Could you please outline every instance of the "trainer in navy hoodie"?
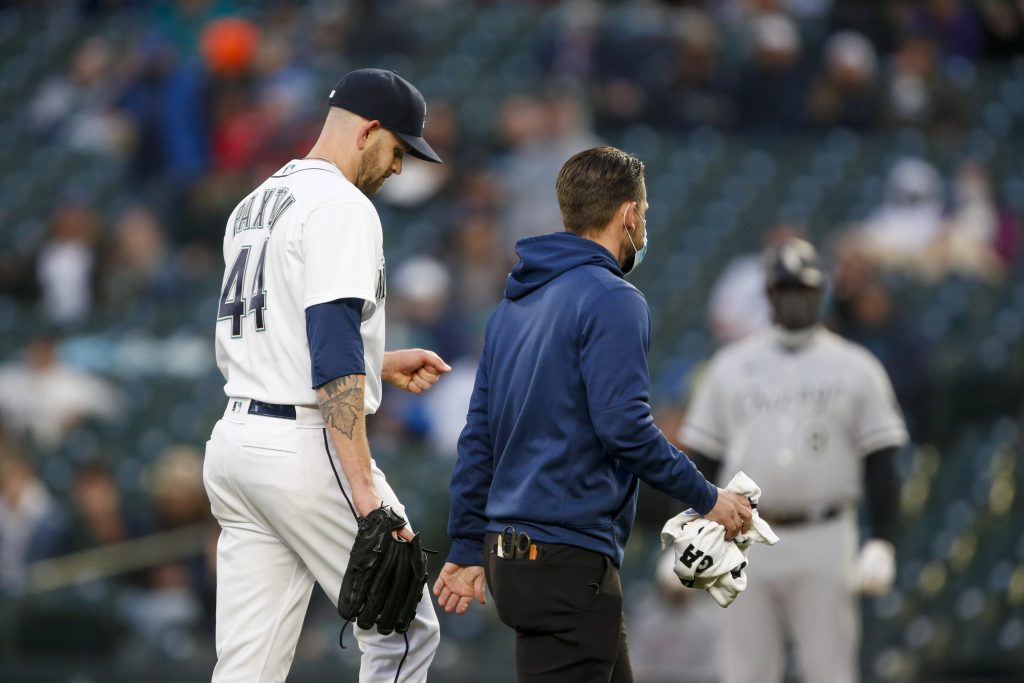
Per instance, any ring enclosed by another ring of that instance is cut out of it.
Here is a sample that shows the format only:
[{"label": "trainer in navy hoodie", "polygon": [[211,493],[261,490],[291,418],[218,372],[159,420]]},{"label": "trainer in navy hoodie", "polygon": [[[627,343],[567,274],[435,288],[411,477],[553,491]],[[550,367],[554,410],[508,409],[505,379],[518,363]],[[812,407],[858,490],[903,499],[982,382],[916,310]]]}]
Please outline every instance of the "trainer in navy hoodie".
[{"label": "trainer in navy hoodie", "polygon": [[458,460],[452,474],[449,534],[453,542],[448,561],[464,565],[484,564],[484,532],[499,532],[510,525],[539,541],[572,545],[605,554],[619,567],[635,516],[639,479],[706,514],[716,504],[718,492],[680,451],[673,447],[652,421],[647,360],[650,335],[650,313],[642,293],[623,279],[622,269],[611,253],[596,242],[565,232],[520,240],[515,247],[520,259],[508,279],[504,297],[490,319],[466,423],[458,444]]}]

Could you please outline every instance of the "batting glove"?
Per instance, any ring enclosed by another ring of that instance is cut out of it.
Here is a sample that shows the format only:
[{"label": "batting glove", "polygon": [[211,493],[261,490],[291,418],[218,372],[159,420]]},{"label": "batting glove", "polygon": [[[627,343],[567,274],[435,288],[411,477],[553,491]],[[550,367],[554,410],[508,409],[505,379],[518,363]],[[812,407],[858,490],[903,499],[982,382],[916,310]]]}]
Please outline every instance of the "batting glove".
[{"label": "batting glove", "polygon": [[880,596],[889,592],[894,582],[896,570],[895,550],[892,543],[881,539],[873,538],[866,541],[862,547],[856,561],[855,570],[855,584],[858,590],[866,595]]}]

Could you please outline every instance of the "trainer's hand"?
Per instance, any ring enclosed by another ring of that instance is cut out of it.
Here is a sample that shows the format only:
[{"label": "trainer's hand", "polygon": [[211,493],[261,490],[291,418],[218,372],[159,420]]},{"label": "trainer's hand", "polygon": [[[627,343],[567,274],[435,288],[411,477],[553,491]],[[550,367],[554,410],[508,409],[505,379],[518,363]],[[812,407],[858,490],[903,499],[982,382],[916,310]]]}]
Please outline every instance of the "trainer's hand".
[{"label": "trainer's hand", "polygon": [[434,352],[422,349],[410,349],[387,352],[384,355],[381,374],[383,380],[399,388],[414,394],[418,394],[429,389],[439,379],[440,375],[448,372],[452,369]]},{"label": "trainer's hand", "polygon": [[704,516],[709,520],[719,523],[724,527],[726,532],[725,536],[726,540],[732,540],[736,535],[750,531],[752,516],[752,509],[748,499],[738,494],[719,488],[718,493],[718,499],[714,507]]},{"label": "trainer's hand", "polygon": [[879,596],[884,595],[891,590],[896,575],[896,565],[895,550],[892,543],[883,539],[871,538],[866,541],[860,551],[855,564],[855,583],[858,590],[866,595]]},{"label": "trainer's hand", "polygon": [[441,571],[438,578],[433,587],[433,593],[438,599],[438,605],[450,614],[453,610],[458,614],[464,613],[470,605],[474,597],[482,605],[486,604],[484,593],[485,576],[483,567],[475,565],[462,565],[446,562]]}]

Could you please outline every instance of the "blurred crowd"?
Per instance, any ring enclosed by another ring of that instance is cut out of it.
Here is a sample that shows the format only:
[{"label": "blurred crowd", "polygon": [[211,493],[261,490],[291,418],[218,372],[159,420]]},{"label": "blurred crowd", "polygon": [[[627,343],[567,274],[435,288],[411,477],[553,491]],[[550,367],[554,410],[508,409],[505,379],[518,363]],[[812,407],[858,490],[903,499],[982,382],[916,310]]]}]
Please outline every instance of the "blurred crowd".
[{"label": "blurred crowd", "polygon": [[[61,593],[94,628],[58,628],[67,609],[33,596],[32,562],[180,529],[195,529],[205,545],[216,535],[203,494],[199,443],[171,447],[140,469],[101,449],[84,451],[60,496],[49,490],[40,473],[46,457],[83,424],[115,423],[130,398],[116,383],[76,366],[61,354],[63,340],[127,320],[157,318],[178,305],[217,295],[223,222],[239,198],[289,159],[306,155],[322,124],[329,85],[350,66],[384,66],[393,51],[414,59],[429,39],[400,18],[404,5],[444,14],[447,0],[241,3],[228,0],[84,0],[73,10],[92,31],[36,91],[22,113],[26,134],[123,167],[123,192],[117,202],[101,205],[69,188],[54,193],[51,212],[17,249],[0,253],[0,299],[32,311],[34,326],[23,347],[0,365],[0,595],[29,597],[20,632],[27,646],[92,651],[124,645],[121,630],[172,658],[189,658],[211,622],[213,575],[201,547],[186,560],[172,559]],[[370,425],[375,451],[392,452],[414,442],[452,459],[465,415],[485,319],[502,294],[516,239],[560,228],[552,187],[560,165],[572,154],[639,126],[668,134],[704,127],[750,137],[841,127],[867,134],[911,127],[940,143],[966,133],[971,79],[977,64],[1024,52],[1024,5],[1010,0],[701,0],[616,2],[532,2],[552,9],[536,43],[518,46],[539,78],[531,89],[506,94],[486,121],[430,93],[426,135],[445,165],[408,163],[377,197],[385,227],[430,219],[423,236],[403,232],[412,245],[384,242],[400,256],[389,265],[388,346],[435,348],[454,371],[422,400],[391,393]],[[1019,264],[1021,226],[983,162],[939,169],[923,158],[906,157],[887,168],[882,202],[853,225],[829,226],[832,273],[830,326],[876,352],[889,371],[913,429],[928,392],[928,343],[894,303],[890,283],[901,278],[932,286],[948,277],[968,277],[998,287]],[[737,254],[708,292],[708,334],[720,344],[770,324],[758,253]],[[750,226],[769,245],[810,226],[782,224]],[[4,11],[41,11],[30,2],[0,2]],[[666,647],[633,660],[655,667]],[[649,644],[639,623],[632,643],[643,653]],[[662,611],[686,600],[650,598]],[[130,31],[103,30],[113,16]]]},{"label": "blurred crowd", "polygon": [[[535,45],[521,46],[542,78],[530,91],[509,93],[483,128],[450,102],[432,99],[426,134],[448,163],[437,167],[413,164],[386,188],[381,201],[408,212],[428,208],[444,219],[435,253],[453,274],[453,295],[473,313],[493,300],[503,273],[514,240],[556,228],[560,218],[548,195],[559,166],[572,151],[594,145],[628,126],[644,125],[672,131],[710,125],[724,131],[773,134],[839,126],[862,131],[917,127],[936,139],[965,131],[966,100],[975,61],[1016,53],[1024,43],[1024,10],[1015,2],[952,0],[865,2],[854,0],[755,0],[604,3],[574,0],[551,4],[554,18]],[[217,269],[223,218],[239,196],[289,158],[304,155],[319,129],[331,78],[323,71],[343,62],[381,57],[371,38],[396,33],[388,47],[416,56],[418,43],[410,28],[388,25],[403,3],[258,3],[256,9],[225,0],[186,0],[170,3],[95,0],[80,3],[81,11],[100,22],[111,13],[135,17],[137,30],[114,38],[100,31],[78,44],[65,69],[39,85],[26,113],[31,134],[85,152],[125,160],[125,195],[121,205],[97,207],[71,189],[55,197],[47,229],[0,271],[4,292],[39,302],[50,320],[62,325],[84,321],[98,306],[119,307],[164,302]],[[961,243],[1007,239],[987,224],[994,191],[983,167],[940,170],[956,176],[955,207],[974,228],[954,231],[933,248],[956,261]],[[942,178],[908,165],[900,171],[903,184],[916,182],[926,194],[917,205],[918,227],[889,230],[881,213],[870,233],[876,250],[920,251],[940,235],[927,213],[945,213],[951,202],[942,196]],[[965,269],[999,268],[986,254],[972,254]],[[446,2],[412,2],[444,13]]]},{"label": "blurred crowd", "polygon": [[[53,494],[41,479],[31,459],[9,438],[0,442],[0,595],[4,599],[6,628],[10,629],[6,646],[25,653],[42,652],[109,656],[137,649],[175,659],[191,657],[207,646],[198,640],[212,633],[214,573],[208,558],[217,537],[202,483],[202,456],[194,446],[175,446],[159,454],[150,468],[136,475],[143,480],[145,499],[126,496],[122,476],[116,468],[116,460],[87,460],[78,466],[63,497]],[[178,530],[189,532],[183,543],[181,535],[160,551],[144,555],[138,540]],[[94,550],[85,566],[73,561]],[[141,566],[131,564],[135,557],[142,557]]]}]

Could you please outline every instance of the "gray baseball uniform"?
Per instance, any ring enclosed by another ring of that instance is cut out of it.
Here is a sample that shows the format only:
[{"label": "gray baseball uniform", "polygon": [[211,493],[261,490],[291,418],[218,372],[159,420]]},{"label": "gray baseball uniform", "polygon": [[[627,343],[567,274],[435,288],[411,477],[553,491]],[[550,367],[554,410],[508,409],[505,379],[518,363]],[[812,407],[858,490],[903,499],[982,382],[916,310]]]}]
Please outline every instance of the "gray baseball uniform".
[{"label": "gray baseball uniform", "polygon": [[852,683],[857,680],[858,614],[851,574],[857,545],[856,506],[861,495],[862,457],[879,450],[905,444],[909,439],[891,384],[882,366],[868,351],[820,327],[810,331],[811,339],[800,346],[786,346],[777,327],[728,345],[711,360],[696,389],[680,439],[687,447],[722,462],[721,479],[726,482],[741,468],[764,490],[759,509],[764,518],[784,523],[778,531],[783,540],[770,555],[757,546],[750,549],[751,571],[747,591],[722,614],[721,670],[723,683],[770,683],[783,680],[786,639],[795,643],[798,666],[805,682]]}]

